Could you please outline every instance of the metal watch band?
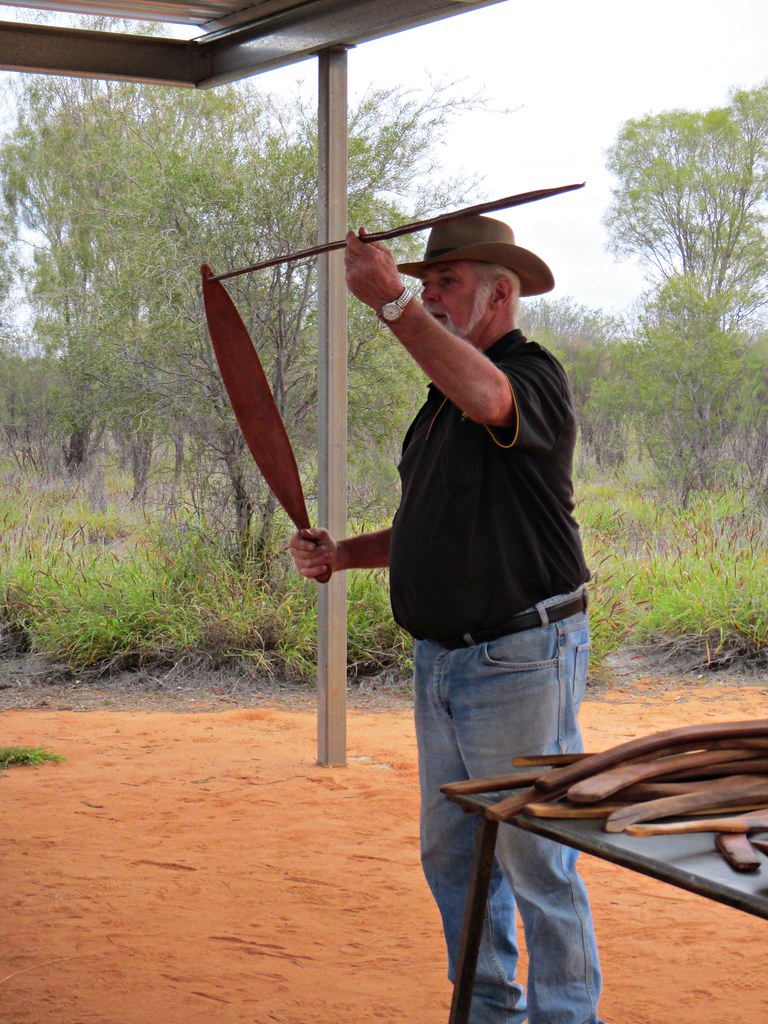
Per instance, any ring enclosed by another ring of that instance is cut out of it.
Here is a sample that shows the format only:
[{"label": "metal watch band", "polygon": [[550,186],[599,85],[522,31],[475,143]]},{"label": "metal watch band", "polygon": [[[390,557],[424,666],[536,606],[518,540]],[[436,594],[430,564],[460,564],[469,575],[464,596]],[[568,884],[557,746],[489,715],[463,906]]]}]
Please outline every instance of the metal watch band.
[{"label": "metal watch band", "polygon": [[377,315],[385,323],[392,323],[399,319],[404,308],[413,296],[412,292],[406,287],[400,295],[394,300],[383,305]]}]

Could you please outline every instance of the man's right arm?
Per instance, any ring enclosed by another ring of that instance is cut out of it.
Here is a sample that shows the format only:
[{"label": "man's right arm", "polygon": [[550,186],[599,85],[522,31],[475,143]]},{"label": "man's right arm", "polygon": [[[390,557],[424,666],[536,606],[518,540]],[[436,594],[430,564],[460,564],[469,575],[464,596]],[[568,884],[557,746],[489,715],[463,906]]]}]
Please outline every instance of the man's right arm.
[{"label": "man's right arm", "polygon": [[295,533],[288,544],[298,572],[309,579],[315,579],[325,574],[329,569],[334,572],[357,568],[379,568],[388,566],[391,528],[347,538],[337,542],[324,528],[313,528]]}]

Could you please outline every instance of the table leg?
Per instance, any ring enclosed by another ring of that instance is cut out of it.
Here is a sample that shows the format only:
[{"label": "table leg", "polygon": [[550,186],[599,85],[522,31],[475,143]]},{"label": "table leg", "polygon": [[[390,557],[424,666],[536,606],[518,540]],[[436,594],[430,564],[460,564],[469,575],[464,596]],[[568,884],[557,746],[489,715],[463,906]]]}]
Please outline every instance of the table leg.
[{"label": "table leg", "polygon": [[449,1024],[468,1024],[479,951],[485,916],[499,823],[488,819],[483,812],[479,818],[472,866],[465,909],[460,948],[455,977]]}]

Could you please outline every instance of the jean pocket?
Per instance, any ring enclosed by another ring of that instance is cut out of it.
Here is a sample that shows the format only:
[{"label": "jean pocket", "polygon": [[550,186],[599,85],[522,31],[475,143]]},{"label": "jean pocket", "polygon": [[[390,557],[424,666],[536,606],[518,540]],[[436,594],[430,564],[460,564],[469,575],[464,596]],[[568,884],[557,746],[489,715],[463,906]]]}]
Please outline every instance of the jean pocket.
[{"label": "jean pocket", "polygon": [[485,665],[515,672],[548,671],[558,666],[558,656],[556,635],[549,629],[532,629],[501,637],[484,645],[483,660]]},{"label": "jean pocket", "polygon": [[580,704],[585,691],[587,682],[590,651],[590,642],[578,646],[575,651],[574,670],[572,689],[577,704]]}]

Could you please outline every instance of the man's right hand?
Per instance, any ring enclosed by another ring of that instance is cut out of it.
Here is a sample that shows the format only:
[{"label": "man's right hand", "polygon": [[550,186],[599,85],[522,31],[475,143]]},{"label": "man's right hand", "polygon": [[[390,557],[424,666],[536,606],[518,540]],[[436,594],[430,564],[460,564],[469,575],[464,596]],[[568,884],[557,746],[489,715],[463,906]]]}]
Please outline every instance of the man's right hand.
[{"label": "man's right hand", "polygon": [[309,579],[315,579],[333,572],[336,566],[338,551],[338,544],[325,528],[311,528],[299,531],[292,536],[289,542],[289,549],[297,569],[303,576]]}]

